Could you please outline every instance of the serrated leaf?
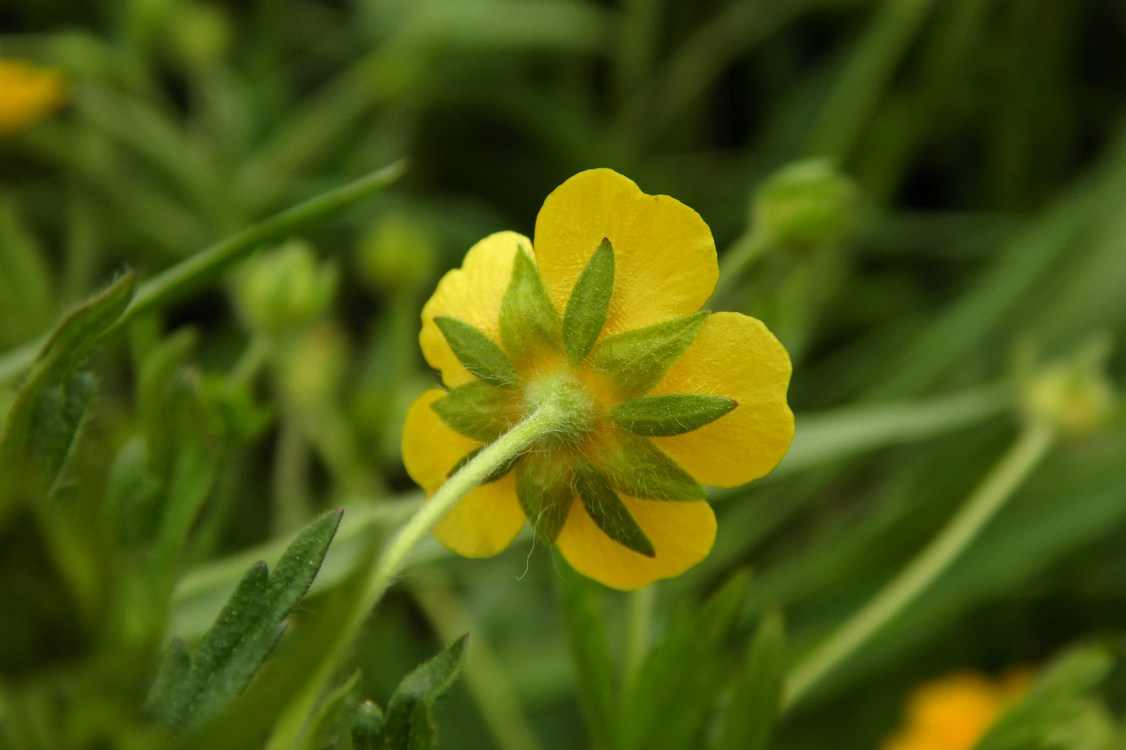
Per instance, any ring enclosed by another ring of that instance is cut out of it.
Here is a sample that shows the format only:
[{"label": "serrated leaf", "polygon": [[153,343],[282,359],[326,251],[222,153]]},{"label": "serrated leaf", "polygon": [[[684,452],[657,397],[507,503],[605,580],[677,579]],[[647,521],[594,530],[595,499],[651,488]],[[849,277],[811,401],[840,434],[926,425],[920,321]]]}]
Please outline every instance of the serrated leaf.
[{"label": "serrated leaf", "polygon": [[499,319],[501,342],[510,357],[518,362],[536,354],[545,348],[557,348],[561,335],[561,321],[560,316],[548,294],[534,261],[523,249],[517,247],[511,278],[502,301]]},{"label": "serrated leaf", "polygon": [[507,414],[514,395],[511,390],[499,388],[486,382],[476,381],[453,389],[446,395],[432,403],[431,407],[446,424],[461,435],[486,443],[491,442],[499,437],[512,426]]},{"label": "serrated leaf", "polygon": [[619,404],[610,410],[611,420],[618,426],[635,434],[648,437],[671,436],[689,433],[724,416],[737,406],[736,400],[719,396],[700,394],[665,394],[652,396],[645,396]]},{"label": "serrated leaf", "polygon": [[0,470],[12,471],[17,466],[33,465],[39,472],[45,488],[55,485],[92,395],[92,381],[74,379],[74,372],[98,340],[118,319],[133,295],[134,278],[131,273],[118,278],[112,285],[71,312],[55,329],[41,348],[8,413],[0,434]]},{"label": "serrated leaf", "polygon": [[484,333],[471,325],[450,317],[438,316],[434,321],[456,357],[473,375],[486,382],[499,386],[516,385],[519,381],[519,377],[504,352]]},{"label": "serrated leaf", "polygon": [[384,737],[385,719],[383,713],[373,701],[365,701],[357,707],[353,717],[351,732],[353,750],[385,750]]},{"label": "serrated leaf", "polygon": [[250,568],[212,626],[204,636],[195,654],[186,690],[177,695],[174,703],[149,706],[155,717],[170,717],[170,728],[180,729],[201,724],[227,706],[246,686],[268,656],[285,630],[283,621],[309,588],[321,564],[340,523],[341,510],[327,511],[304,529],[287,549],[270,575],[264,562],[257,563]]},{"label": "serrated leaf", "polygon": [[571,486],[569,473],[560,472],[556,466],[545,466],[535,454],[529,454],[516,468],[516,493],[521,506],[533,530],[549,543],[554,542],[566,521],[574,501],[574,491]]},{"label": "serrated leaf", "polygon": [[707,494],[703,487],[668,456],[647,439],[626,433],[619,433],[599,453],[599,462],[614,489],[631,497],[653,500],[690,501],[706,499]]},{"label": "serrated leaf", "polygon": [[610,375],[619,398],[630,399],[645,393],[658,383],[667,371],[695,340],[709,313],[702,311],[689,316],[610,336],[598,342],[592,356],[594,366]]},{"label": "serrated leaf", "polygon": [[612,246],[608,239],[603,239],[577,280],[567,303],[562,325],[562,334],[564,350],[572,363],[576,363],[583,359],[593,348],[605,324],[612,294],[615,272],[615,260]]},{"label": "serrated leaf", "polygon": [[656,553],[652,543],[633,517],[623,502],[614,491],[606,477],[591,465],[587,464],[578,468],[575,475],[575,487],[584,507],[597,527],[611,539],[631,550],[648,557],[654,557]]},{"label": "serrated leaf", "polygon": [[461,669],[467,636],[462,636],[442,652],[417,668],[405,677],[394,692],[388,704],[385,729],[386,746],[391,750],[432,750],[436,736],[431,715],[431,711],[437,698],[451,686]]},{"label": "serrated leaf", "polygon": [[637,750],[659,747],[663,750],[693,750],[702,746],[708,717],[713,713],[718,695],[730,669],[730,657],[723,648],[745,604],[751,578],[745,573],[736,573],[701,606],[685,605],[676,612],[663,638],[652,650],[629,687],[620,714],[619,750]]},{"label": "serrated leaf", "polygon": [[766,750],[780,710],[783,685],[785,658],[785,631],[781,613],[772,609],[764,617],[759,625],[733,689],[729,707],[722,724],[715,750]]}]

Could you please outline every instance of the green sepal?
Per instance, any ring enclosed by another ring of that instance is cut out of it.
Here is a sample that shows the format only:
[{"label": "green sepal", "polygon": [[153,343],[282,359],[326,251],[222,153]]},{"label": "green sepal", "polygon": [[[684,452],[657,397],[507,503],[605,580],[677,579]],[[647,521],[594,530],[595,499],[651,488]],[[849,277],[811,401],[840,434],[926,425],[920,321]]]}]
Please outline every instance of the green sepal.
[{"label": "green sepal", "polygon": [[704,310],[689,316],[610,336],[599,342],[593,353],[593,366],[611,375],[620,398],[633,398],[650,390],[695,340],[709,313]]},{"label": "green sepal", "polygon": [[583,359],[593,348],[605,324],[613,288],[615,272],[615,262],[613,248],[608,239],[603,239],[577,280],[567,303],[563,319],[562,333],[564,350],[571,362],[576,363]]},{"label": "green sepal", "polygon": [[480,381],[476,381],[453,389],[446,395],[432,403],[431,407],[446,424],[461,435],[486,443],[495,440],[510,428],[511,424],[506,415],[508,403],[513,396],[511,392]]},{"label": "green sepal", "polygon": [[561,321],[560,316],[548,294],[539,272],[529,254],[518,247],[514,260],[511,279],[502,301],[499,319],[499,328],[502,345],[510,357],[518,362],[544,348],[557,349],[560,341],[561,331]]},{"label": "green sepal", "polygon": [[385,750],[384,738],[385,720],[383,713],[373,701],[365,701],[357,707],[353,717],[350,734],[354,750]]},{"label": "green sepal", "polygon": [[[486,484],[498,481],[511,472],[519,460],[523,457],[521,453],[510,458],[495,470],[484,478],[481,483]],[[457,461],[447,474],[447,478],[451,477],[479,454],[486,446],[482,445],[470,451]]]},{"label": "green sepal", "polygon": [[533,530],[549,543],[553,543],[567,520],[574,498],[574,491],[571,486],[569,472],[558,471],[559,467],[537,459],[536,454],[531,454],[516,468],[516,489],[518,500]]},{"label": "green sepal", "polygon": [[735,400],[725,397],[702,394],[666,394],[642,397],[614,406],[609,413],[611,420],[618,426],[635,434],[648,437],[671,436],[689,433],[718,419],[733,410],[738,404]]},{"label": "green sepal", "polygon": [[514,368],[502,350],[486,334],[469,324],[454,318],[439,316],[434,321],[456,357],[473,375],[486,382],[500,386],[514,385],[520,381]]},{"label": "green sepal", "polygon": [[628,496],[650,500],[696,501],[706,499],[705,489],[672,459],[647,439],[626,433],[619,432],[613,442],[604,448],[600,456],[600,463],[614,489]]},{"label": "green sepal", "polygon": [[607,478],[590,464],[584,464],[579,466],[575,476],[575,486],[584,507],[598,528],[614,541],[633,551],[651,558],[656,554],[652,543],[615,492]]},{"label": "green sepal", "polygon": [[464,655],[467,636],[462,636],[438,655],[421,665],[405,677],[394,692],[388,703],[385,728],[385,743],[388,750],[431,750],[436,746],[437,730],[432,717],[432,710],[435,702],[452,684],[460,672]]}]

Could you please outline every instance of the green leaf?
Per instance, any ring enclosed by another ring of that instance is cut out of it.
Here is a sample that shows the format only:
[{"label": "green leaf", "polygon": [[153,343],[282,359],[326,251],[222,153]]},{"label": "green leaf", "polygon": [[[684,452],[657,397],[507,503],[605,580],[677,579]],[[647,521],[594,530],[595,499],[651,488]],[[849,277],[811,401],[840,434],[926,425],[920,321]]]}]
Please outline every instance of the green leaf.
[{"label": "green leaf", "polygon": [[322,748],[337,747],[333,740],[341,734],[343,719],[355,702],[354,693],[361,679],[361,672],[357,670],[349,679],[329,693],[321,702],[311,719],[311,730],[304,736],[301,747],[296,750],[318,750]]},{"label": "green leaf", "polygon": [[431,714],[434,703],[453,683],[461,669],[467,636],[462,636],[441,653],[423,664],[406,676],[394,692],[388,704],[385,729],[387,747],[391,750],[429,750],[435,747],[436,734]]},{"label": "green leaf", "polygon": [[747,573],[736,573],[703,604],[685,604],[674,615],[661,642],[654,647],[629,687],[619,713],[619,750],[639,750],[658,747],[664,750],[693,750],[705,746],[704,736],[731,667],[731,658],[725,647],[744,607],[751,579]]},{"label": "green leaf", "polygon": [[[283,621],[304,595],[317,573],[340,522],[341,510],[327,511],[304,529],[285,552],[270,576],[265,562],[258,562],[250,568],[197,648],[187,680],[181,680],[184,689],[169,694],[152,691],[147,706],[152,716],[171,728],[180,729],[201,724],[227,706],[246,686],[268,656],[284,631]],[[163,666],[153,685],[167,684],[173,678],[163,672]],[[180,658],[169,662],[171,669],[181,669]]]},{"label": "green leaf", "polygon": [[700,394],[666,394],[664,395],[646,396],[619,404],[610,410],[610,416],[614,424],[635,434],[648,437],[671,436],[689,433],[726,415],[738,405],[735,400],[719,396]]},{"label": "green leaf", "polygon": [[519,382],[519,378],[511,363],[501,349],[485,334],[471,325],[450,317],[439,316],[434,319],[437,326],[459,361],[475,376],[488,383],[499,386],[515,385]]},{"label": "green leaf", "polygon": [[696,314],[607,337],[598,343],[593,354],[593,364],[599,369],[609,374],[613,380],[620,399],[633,398],[646,392],[658,383],[665,373],[695,340],[709,313],[701,310]]},{"label": "green leaf", "polygon": [[1097,686],[1112,668],[1113,660],[1107,650],[1097,647],[1076,648],[1057,658],[1038,678],[1026,696],[1004,712],[980,741],[974,746],[974,750],[1027,750],[1031,748],[1052,748],[1065,746],[1050,741],[1073,732],[1078,732],[1086,712],[1085,695]]},{"label": "green leaf", "polygon": [[384,738],[385,720],[384,715],[373,701],[364,701],[356,710],[352,720],[351,735],[353,750],[385,750]]},{"label": "green leaf", "polygon": [[706,499],[707,494],[703,487],[673,460],[647,439],[626,433],[619,433],[614,441],[610,441],[599,455],[600,463],[614,489],[624,494],[641,499],[690,501]]},{"label": "green leaf", "polygon": [[562,332],[564,348],[571,362],[576,363],[583,359],[593,348],[605,324],[612,294],[615,272],[615,262],[613,248],[608,239],[603,239],[577,280],[567,303],[563,319]]},{"label": "green leaf", "polygon": [[48,256],[20,216],[13,200],[0,200],[0,349],[20,343],[39,333],[51,323],[58,297],[53,287]]},{"label": "green leaf", "polygon": [[499,320],[501,342],[510,357],[519,362],[547,347],[556,348],[560,340],[561,332],[560,316],[548,294],[534,261],[526,251],[517,247],[511,279],[502,302]]},{"label": "green leaf", "polygon": [[146,701],[146,708],[152,718],[166,726],[182,726],[181,708],[190,704],[192,656],[181,639],[176,638],[170,644],[164,655]]},{"label": "green leaf", "polygon": [[762,619],[747,654],[742,671],[737,678],[728,708],[714,750],[766,750],[779,714],[783,687],[785,656],[785,635],[783,619],[779,611],[771,610]]},{"label": "green leaf", "polygon": [[547,463],[548,458],[540,459],[534,453],[526,456],[516,468],[516,493],[521,506],[533,530],[550,543],[555,541],[567,518],[574,500],[574,491],[571,486],[569,473],[560,471],[558,466]]},{"label": "green leaf", "polygon": [[593,521],[608,537],[631,550],[648,557],[655,557],[655,550],[651,542],[611,486],[607,478],[591,465],[587,464],[579,467],[575,477],[576,490],[585,508]]},{"label": "green leaf", "polygon": [[511,390],[498,388],[485,382],[475,381],[453,389],[446,395],[432,403],[431,407],[448,426],[466,437],[486,443],[491,442],[499,437],[511,427],[512,423],[507,416],[515,396]]},{"label": "green leaf", "polygon": [[614,733],[620,722],[620,712],[616,701],[617,689],[606,626],[607,620],[604,604],[606,592],[605,588],[567,569],[564,574],[557,577],[560,602],[567,636],[574,664],[578,698],[595,748],[610,748],[615,746]]},{"label": "green leaf", "polygon": [[130,273],[119,278],[110,286],[71,312],[57,327],[40,350],[11,407],[0,433],[0,470],[14,471],[17,466],[32,464],[40,473],[46,489],[54,487],[73,446],[77,432],[93,394],[93,381],[82,376],[75,377],[74,372],[101,336],[117,321],[133,296],[134,276]]}]

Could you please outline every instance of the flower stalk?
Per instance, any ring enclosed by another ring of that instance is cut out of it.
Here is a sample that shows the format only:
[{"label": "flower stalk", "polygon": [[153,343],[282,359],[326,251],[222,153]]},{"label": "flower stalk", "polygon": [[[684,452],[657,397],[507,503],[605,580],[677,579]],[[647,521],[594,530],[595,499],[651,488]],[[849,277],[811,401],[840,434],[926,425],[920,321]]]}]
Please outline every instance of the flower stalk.
[{"label": "flower stalk", "polygon": [[1056,437],[1056,430],[1044,421],[1030,421],[1017,440],[938,535],[903,571],[800,662],[790,673],[783,695],[783,711],[804,698],[814,686],[864,645],[932,585],[978,536],[987,523],[1000,511],[1050,448]]}]

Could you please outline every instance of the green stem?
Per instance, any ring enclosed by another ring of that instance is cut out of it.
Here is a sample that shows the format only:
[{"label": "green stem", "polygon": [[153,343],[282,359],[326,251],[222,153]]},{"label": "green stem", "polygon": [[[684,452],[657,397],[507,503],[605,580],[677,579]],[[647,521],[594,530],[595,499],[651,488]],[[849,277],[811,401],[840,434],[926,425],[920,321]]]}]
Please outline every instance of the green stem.
[{"label": "green stem", "polygon": [[401,528],[380,557],[346,621],[341,624],[338,636],[326,657],[307,681],[305,690],[296,698],[275,730],[268,747],[273,750],[292,747],[302,732],[303,725],[341,658],[371,612],[395,579],[400,575],[412,551],[455,506],[466,495],[497,470],[527,450],[533,443],[574,421],[565,400],[547,398],[538,409],[480,452],[442,485]]},{"label": "green stem", "polygon": [[648,653],[650,643],[652,620],[655,603],[656,584],[633,591],[629,596],[629,607],[627,624],[625,657],[622,683],[624,689],[628,689],[637,677]]},{"label": "green stem", "polygon": [[1047,452],[1055,437],[1054,431],[1044,423],[1034,423],[1027,426],[1019,438],[939,534],[899,575],[835,631],[792,670],[786,684],[783,705],[784,710],[803,699],[815,685],[866,643],[916,599],[955,561],[1012,496],[1017,488]]},{"label": "green stem", "polygon": [[[160,273],[139,286],[131,302],[114,326],[119,327],[134,317],[162,306],[201,286],[266,242],[280,240],[298,229],[337,213],[374,193],[387,187],[403,174],[406,162],[399,161],[357,180],[322,194],[250,226],[208,247]],[[0,385],[9,382],[29,368],[45,339],[26,344],[0,356]]]},{"label": "green stem", "polygon": [[722,304],[730,293],[734,285],[741,280],[746,273],[770,246],[765,232],[750,229],[732,245],[722,256],[719,279],[711,297],[712,305]]}]

